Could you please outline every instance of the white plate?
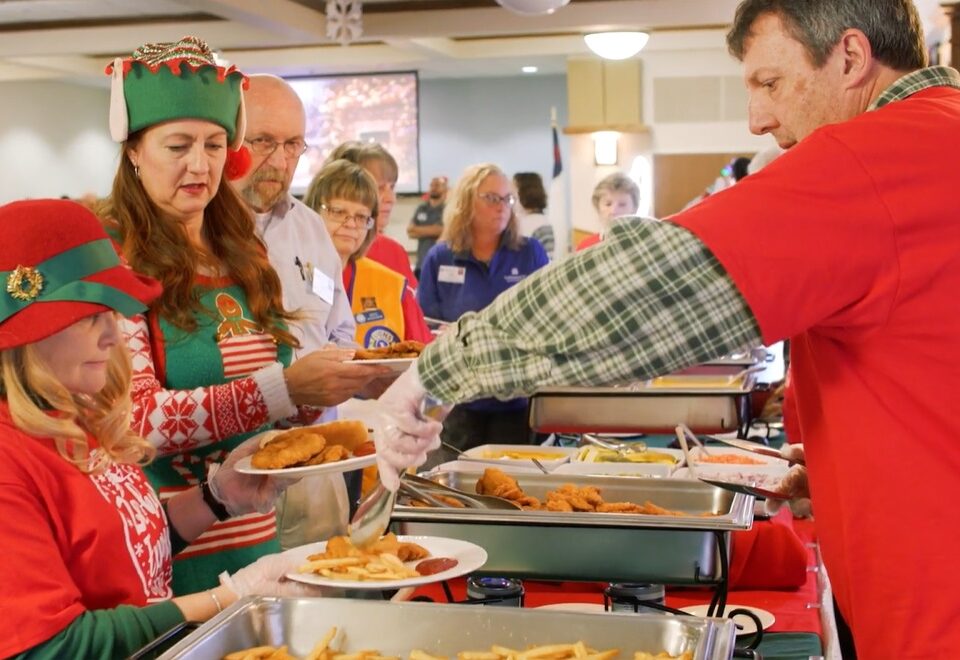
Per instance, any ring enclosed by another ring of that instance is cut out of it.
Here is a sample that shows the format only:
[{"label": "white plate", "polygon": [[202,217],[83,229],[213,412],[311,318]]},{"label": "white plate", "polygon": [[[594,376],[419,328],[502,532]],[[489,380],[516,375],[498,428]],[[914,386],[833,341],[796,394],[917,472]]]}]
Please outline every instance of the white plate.
[{"label": "white plate", "polygon": [[[430,558],[452,558],[458,561],[457,566],[436,574],[398,580],[366,581],[354,581],[331,579],[315,573],[287,573],[286,578],[307,584],[348,589],[370,589],[379,590],[418,586],[443,581],[475,571],[484,565],[487,560],[487,552],[480,546],[463,540],[440,537],[424,536],[398,536],[398,541],[418,543],[430,552]],[[302,546],[296,550],[302,553],[302,562],[306,563],[306,557],[313,554],[322,553],[326,547],[326,541]],[[407,567],[414,568],[422,559],[405,563]]]},{"label": "white plate", "polygon": [[602,603],[590,603],[566,602],[564,603],[556,603],[539,606],[533,609],[541,609],[559,611],[566,611],[586,613],[608,613]]},{"label": "white plate", "polygon": [[339,461],[310,466],[303,466],[278,469],[264,469],[254,468],[251,464],[252,456],[246,456],[237,461],[234,467],[237,472],[254,475],[293,477],[301,477],[318,474],[347,472],[364,468],[376,463],[376,454],[370,454]]},{"label": "white plate", "polygon": [[[725,607],[725,612],[735,609],[742,609],[749,610],[758,617],[762,625],[763,630],[768,629],[775,621],[775,616],[770,612],[766,610],[754,607],[727,603]],[[738,629],[736,634],[739,636],[752,634],[756,632],[756,626],[754,620],[742,614],[739,614],[732,618],[734,622],[742,626],[742,629]],[[683,611],[694,616],[701,617],[706,617],[709,605],[705,604],[680,608]]]},{"label": "white plate", "polygon": [[416,358],[391,358],[387,359],[353,360],[349,363],[361,365],[374,365],[390,367],[393,372],[398,373],[404,372],[412,363],[416,361]]}]

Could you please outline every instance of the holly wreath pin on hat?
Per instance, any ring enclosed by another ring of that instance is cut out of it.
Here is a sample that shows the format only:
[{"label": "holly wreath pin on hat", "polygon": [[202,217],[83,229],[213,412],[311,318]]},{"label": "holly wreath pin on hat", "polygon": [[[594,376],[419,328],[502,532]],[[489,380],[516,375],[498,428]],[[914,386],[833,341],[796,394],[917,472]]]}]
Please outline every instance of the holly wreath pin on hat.
[{"label": "holly wreath pin on hat", "polygon": [[80,204],[64,200],[29,200],[0,205],[0,351],[41,340],[88,316],[112,310],[129,317],[143,311],[162,291],[160,283],[151,278],[139,275],[122,263],[112,243],[96,216]]},{"label": "holly wreath pin on hat", "polygon": [[111,76],[111,90],[109,124],[112,140],[123,143],[131,134],[159,123],[182,119],[201,119],[220,125],[227,131],[230,148],[226,170],[229,179],[243,177],[253,160],[243,143],[246,124],[243,90],[249,86],[247,78],[234,66],[226,67],[219,65],[207,43],[197,37],[187,36],[176,42],[146,44],[135,50],[130,57],[116,59],[106,67],[106,73]]}]

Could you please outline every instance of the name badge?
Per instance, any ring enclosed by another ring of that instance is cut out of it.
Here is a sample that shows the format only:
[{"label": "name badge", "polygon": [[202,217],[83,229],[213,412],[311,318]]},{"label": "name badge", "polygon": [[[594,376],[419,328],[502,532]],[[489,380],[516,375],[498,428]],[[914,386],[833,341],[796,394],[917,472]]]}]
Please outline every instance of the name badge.
[{"label": "name badge", "polygon": [[331,278],[318,268],[314,267],[313,271],[311,288],[313,293],[319,297],[325,302],[329,304],[333,303],[335,287],[333,279]]},{"label": "name badge", "polygon": [[366,310],[355,315],[355,320],[357,324],[361,325],[368,323],[384,320],[385,316],[381,309],[371,309],[370,310]]},{"label": "name badge", "polygon": [[439,267],[438,280],[440,282],[456,284],[463,284],[465,281],[465,277],[466,271],[465,267],[457,266],[442,265]]},{"label": "name badge", "polygon": [[427,220],[427,213],[425,212],[419,212],[416,218],[418,222],[423,222]]}]

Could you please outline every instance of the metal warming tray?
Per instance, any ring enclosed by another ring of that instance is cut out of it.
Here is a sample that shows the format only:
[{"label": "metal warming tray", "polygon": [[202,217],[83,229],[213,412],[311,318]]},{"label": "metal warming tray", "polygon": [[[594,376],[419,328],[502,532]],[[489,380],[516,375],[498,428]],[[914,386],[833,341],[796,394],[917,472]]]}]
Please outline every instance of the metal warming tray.
[{"label": "metal warming tray", "polygon": [[[456,538],[476,543],[488,551],[488,561],[480,572],[493,575],[541,579],[699,584],[719,582],[723,578],[718,543],[729,549],[729,531],[750,529],[753,519],[753,497],[729,492],[697,481],[640,479],[570,475],[515,474],[523,492],[541,499],[564,483],[598,486],[605,501],[652,502],[665,508],[690,512],[690,516],[662,516],[631,514],[571,513],[540,511],[422,508],[397,505],[392,518],[401,533]],[[429,479],[472,493],[483,471],[428,474]],[[707,511],[719,515],[704,517],[696,514]]]},{"label": "metal warming tray", "polygon": [[529,398],[529,424],[532,429],[544,433],[661,432],[672,433],[677,424],[683,423],[697,433],[715,433],[742,430],[749,425],[750,396],[755,381],[752,377],[743,380],[737,387],[711,389],[707,388],[621,387],[599,387],[591,388],[569,387],[540,389]]},{"label": "metal warming tray", "polygon": [[488,650],[492,644],[516,647],[583,640],[588,646],[600,649],[620,648],[620,659],[629,660],[635,651],[679,653],[693,651],[694,660],[727,660],[733,656],[735,625],[732,620],[615,613],[590,614],[482,606],[383,602],[332,598],[312,599],[283,599],[263,597],[240,600],[162,655],[160,659],[218,660],[228,653],[261,645],[287,645],[290,653],[303,658],[333,625],[345,632],[344,649],[349,652],[370,649],[405,658],[413,648],[455,658],[457,652],[467,650]]}]

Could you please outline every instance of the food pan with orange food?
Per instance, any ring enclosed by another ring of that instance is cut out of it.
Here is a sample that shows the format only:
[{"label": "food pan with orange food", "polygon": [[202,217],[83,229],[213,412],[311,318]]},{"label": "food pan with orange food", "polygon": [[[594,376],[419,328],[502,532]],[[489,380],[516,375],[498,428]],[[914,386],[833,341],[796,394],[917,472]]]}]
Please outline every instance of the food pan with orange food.
[{"label": "food pan with orange food", "polygon": [[789,468],[789,463],[784,459],[767,456],[740,449],[724,446],[717,446],[711,445],[705,453],[702,447],[691,448],[690,455],[694,469],[699,473],[722,476],[727,475],[737,475],[747,473],[767,477],[783,477]]}]

